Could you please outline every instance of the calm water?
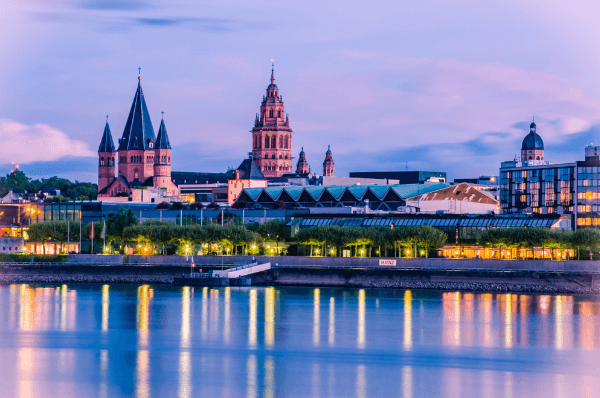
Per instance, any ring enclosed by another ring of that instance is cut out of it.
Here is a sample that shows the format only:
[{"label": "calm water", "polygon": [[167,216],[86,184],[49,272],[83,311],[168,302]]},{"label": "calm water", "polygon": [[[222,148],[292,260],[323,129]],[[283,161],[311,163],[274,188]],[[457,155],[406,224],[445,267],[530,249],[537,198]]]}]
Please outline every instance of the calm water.
[{"label": "calm water", "polygon": [[477,294],[449,292],[364,289],[255,288],[180,288],[157,286],[78,285],[48,286],[13,285],[0,287],[0,395],[8,397],[346,397],[600,397],[600,324],[599,305],[596,297]]}]

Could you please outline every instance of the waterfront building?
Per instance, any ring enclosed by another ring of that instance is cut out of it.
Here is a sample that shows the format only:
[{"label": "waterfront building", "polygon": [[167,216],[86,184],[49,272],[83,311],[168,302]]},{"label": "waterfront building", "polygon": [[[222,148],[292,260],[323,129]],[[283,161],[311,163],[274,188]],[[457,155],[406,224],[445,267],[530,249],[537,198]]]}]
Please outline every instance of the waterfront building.
[{"label": "waterfront building", "polygon": [[[171,148],[164,120],[162,118],[157,137],[155,135],[141,86],[141,76],[138,76],[138,85],[125,127],[117,149],[115,148],[107,119],[98,151],[99,162],[98,179],[98,198],[125,197],[133,194],[134,190],[154,188],[151,194],[145,195],[149,200],[160,197],[169,198],[176,198],[180,195],[178,188],[171,180]],[[144,194],[137,192],[136,199],[144,199]],[[118,175],[115,177],[115,169],[118,165]]]},{"label": "waterfront building", "polygon": [[350,172],[348,177],[385,179],[398,180],[400,184],[413,184],[429,182],[446,182],[446,172],[414,171],[370,171],[368,172]]},{"label": "waterfront building", "polygon": [[292,130],[289,123],[289,117],[285,112],[283,100],[275,83],[274,68],[272,68],[271,81],[266,91],[266,96],[264,96],[260,107],[260,113],[256,115],[253,129],[251,130],[252,138],[252,152],[253,158],[259,168],[263,173],[265,177],[280,177],[284,174],[292,172],[292,154],[291,150],[292,140]]},{"label": "waterfront building", "polygon": [[430,213],[441,212],[451,214],[492,214],[499,213],[500,208],[497,200],[472,185],[465,183],[460,184],[442,188],[432,192],[422,193],[410,198],[406,198],[406,207],[414,209],[420,213]]},{"label": "waterfront building", "polygon": [[528,213],[565,215],[571,219],[572,227],[600,225],[597,195],[598,185],[598,160],[594,159],[598,147],[590,146],[586,149],[585,161],[581,161],[557,164],[544,160],[544,146],[542,138],[537,134],[535,123],[531,123],[529,134],[524,139],[522,145],[521,158],[516,158],[512,161],[502,162],[500,170],[500,206],[503,213]]},{"label": "waterfront building", "polygon": [[322,185],[302,186],[270,186],[266,188],[257,188],[243,189],[235,203],[240,207],[251,208],[272,208],[276,202],[283,202],[287,208],[304,207],[320,207],[365,206],[371,209],[389,211],[405,205],[405,200],[416,195],[437,190],[449,186],[441,183],[434,183],[430,184],[392,185],[352,185],[326,186]]}]

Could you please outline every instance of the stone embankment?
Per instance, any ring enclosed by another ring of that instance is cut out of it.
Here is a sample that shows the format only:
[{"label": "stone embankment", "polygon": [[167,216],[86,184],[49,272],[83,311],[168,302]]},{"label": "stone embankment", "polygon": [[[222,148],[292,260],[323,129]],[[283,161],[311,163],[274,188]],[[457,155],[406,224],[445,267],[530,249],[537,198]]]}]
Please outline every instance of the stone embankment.
[{"label": "stone embankment", "polygon": [[24,283],[31,284],[42,284],[44,283],[59,284],[99,283],[104,284],[173,284],[173,276],[141,275],[89,275],[41,274],[36,275],[30,274],[5,274],[0,276],[0,284]]}]

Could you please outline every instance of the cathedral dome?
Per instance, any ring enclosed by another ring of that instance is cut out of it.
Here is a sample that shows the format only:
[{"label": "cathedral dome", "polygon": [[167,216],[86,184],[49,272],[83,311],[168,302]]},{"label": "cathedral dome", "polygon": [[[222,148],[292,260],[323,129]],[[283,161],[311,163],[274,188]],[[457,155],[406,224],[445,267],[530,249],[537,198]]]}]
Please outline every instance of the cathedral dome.
[{"label": "cathedral dome", "polygon": [[536,133],[536,127],[535,123],[531,123],[530,128],[530,132],[524,139],[522,143],[522,151],[531,150],[543,150],[544,146],[542,138]]}]

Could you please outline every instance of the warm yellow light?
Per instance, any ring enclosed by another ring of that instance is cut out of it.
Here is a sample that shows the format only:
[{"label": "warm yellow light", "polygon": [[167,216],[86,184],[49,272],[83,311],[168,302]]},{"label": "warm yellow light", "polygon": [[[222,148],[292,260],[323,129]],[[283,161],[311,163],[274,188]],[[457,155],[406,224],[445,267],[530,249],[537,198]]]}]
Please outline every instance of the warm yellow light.
[{"label": "warm yellow light", "polygon": [[457,251],[454,253],[458,255],[459,253],[459,251]]},{"label": "warm yellow light", "polygon": [[270,248],[270,245],[267,245],[267,248]]},{"label": "warm yellow light", "polygon": [[255,245],[251,245],[253,246],[251,247],[253,250],[257,248],[256,247]]},{"label": "warm yellow light", "polygon": [[592,194],[593,193],[589,192],[587,194],[587,200],[592,200]]},{"label": "warm yellow light", "polygon": [[275,252],[273,251],[275,250],[271,249],[271,253]]},{"label": "warm yellow light", "polygon": [[491,177],[491,182],[495,182],[496,178],[495,180],[495,177]]},{"label": "warm yellow light", "polygon": [[407,250],[407,253],[410,253],[410,250]]}]

